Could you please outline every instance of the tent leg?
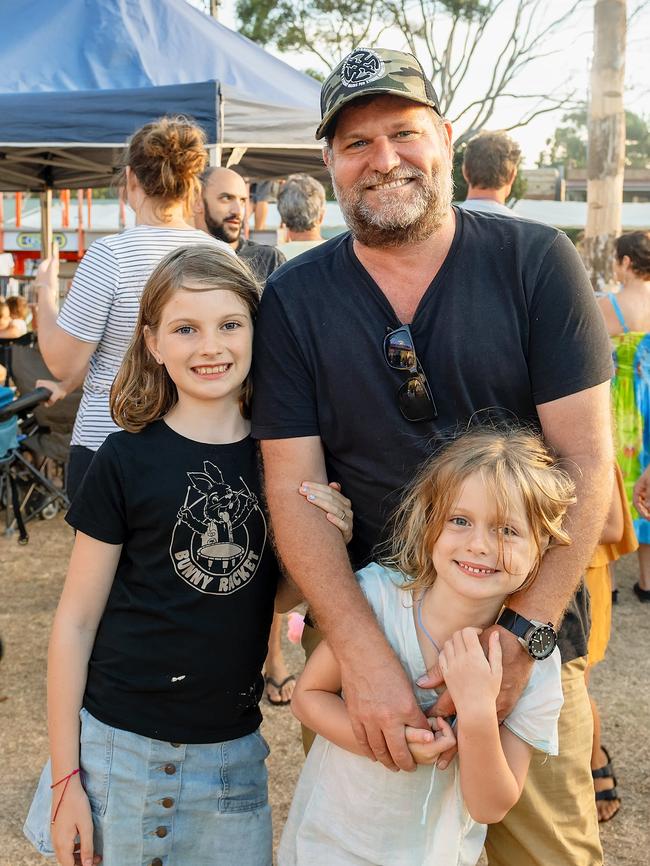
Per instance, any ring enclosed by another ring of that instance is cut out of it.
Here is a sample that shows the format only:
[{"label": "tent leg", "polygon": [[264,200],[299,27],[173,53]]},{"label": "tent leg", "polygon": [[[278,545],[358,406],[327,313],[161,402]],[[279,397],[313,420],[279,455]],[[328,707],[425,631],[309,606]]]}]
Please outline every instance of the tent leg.
[{"label": "tent leg", "polygon": [[222,156],[222,149],[221,145],[218,144],[208,147],[209,160],[209,164],[212,168],[214,166],[219,167],[221,166]]},{"label": "tent leg", "polygon": [[53,238],[52,227],[52,189],[46,189],[40,193],[41,234],[41,254],[42,258],[50,257],[52,251],[52,242]]}]

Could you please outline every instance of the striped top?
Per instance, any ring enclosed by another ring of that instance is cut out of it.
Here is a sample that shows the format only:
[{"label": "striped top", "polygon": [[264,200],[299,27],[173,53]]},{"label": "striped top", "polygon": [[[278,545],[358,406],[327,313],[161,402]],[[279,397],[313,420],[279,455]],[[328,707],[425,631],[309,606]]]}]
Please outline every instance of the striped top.
[{"label": "striped top", "polygon": [[147,279],[164,256],[181,246],[208,243],[232,253],[228,245],[199,230],[182,230],[140,225],[123,232],[98,239],[88,249],[80,263],[57,321],[60,327],[80,341],[98,344],[91,358],[73,431],[71,443],[97,451],[109,434],[119,429],[111,419],[109,408],[110,389],[132,337],[138,317],[140,298]]}]

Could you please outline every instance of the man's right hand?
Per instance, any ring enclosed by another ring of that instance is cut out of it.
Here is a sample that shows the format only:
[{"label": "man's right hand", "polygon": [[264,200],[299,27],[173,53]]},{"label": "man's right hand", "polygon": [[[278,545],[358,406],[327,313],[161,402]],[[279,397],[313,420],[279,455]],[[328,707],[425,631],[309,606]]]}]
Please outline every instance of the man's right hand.
[{"label": "man's right hand", "polygon": [[646,519],[650,520],[650,467],[648,467],[640,477],[634,486],[633,497],[633,504],[641,516]]},{"label": "man's right hand", "polygon": [[405,726],[431,731],[426,718],[417,703],[404,669],[387,645],[385,649],[377,647],[364,654],[363,658],[351,664],[346,660],[339,660],[346,706],[356,738],[368,757],[381,763],[390,770],[415,770],[416,766],[406,741]]}]

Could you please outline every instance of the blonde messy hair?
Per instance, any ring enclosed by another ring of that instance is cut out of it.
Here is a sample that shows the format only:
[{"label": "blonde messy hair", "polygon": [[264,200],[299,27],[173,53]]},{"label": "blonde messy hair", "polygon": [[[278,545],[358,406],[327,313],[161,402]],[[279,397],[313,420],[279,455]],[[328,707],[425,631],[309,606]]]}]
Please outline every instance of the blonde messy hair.
[{"label": "blonde messy hair", "polygon": [[[133,337],[110,393],[110,407],[112,418],[117,425],[130,432],[139,432],[150,423],[163,417],[178,401],[177,390],[164,365],[156,363],[145,342],[145,328],[155,333],[159,326],[163,309],[178,290],[204,292],[219,289],[233,292],[247,307],[254,323],[259,303],[261,288],[249,268],[239,258],[208,243],[175,249],[160,262],[147,281],[141,299],[138,319]],[[250,418],[250,403],[252,395],[251,373],[241,386],[240,407],[243,417]]]},{"label": "blonde messy hair", "polygon": [[570,538],[562,525],[568,506],[575,501],[575,486],[566,472],[562,470],[540,437],[521,428],[499,429],[475,428],[457,438],[425,464],[406,493],[394,515],[393,531],[381,558],[385,564],[402,572],[408,578],[404,588],[411,590],[425,590],[433,584],[436,574],[432,559],[433,548],[459,496],[462,485],[472,474],[479,473],[494,493],[498,524],[506,523],[513,487],[520,492],[538,554],[536,565],[524,584],[528,585],[536,576],[547,544],[570,544]]}]

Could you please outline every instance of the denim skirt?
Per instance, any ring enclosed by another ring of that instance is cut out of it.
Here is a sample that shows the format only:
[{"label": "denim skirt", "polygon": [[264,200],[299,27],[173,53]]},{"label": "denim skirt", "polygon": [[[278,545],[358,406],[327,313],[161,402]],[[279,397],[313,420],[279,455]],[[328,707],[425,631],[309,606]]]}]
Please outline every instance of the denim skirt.
[{"label": "denim skirt", "polygon": [[[213,744],[184,744],[163,742],[105,725],[82,708],[80,761],[82,783],[89,799],[93,817],[95,853],[102,854],[102,866],[272,866],[272,832],[265,761],[270,751],[259,731],[237,739]],[[51,800],[51,769],[49,762],[44,769],[24,827],[24,833],[41,854],[54,856],[50,834]]]}]

